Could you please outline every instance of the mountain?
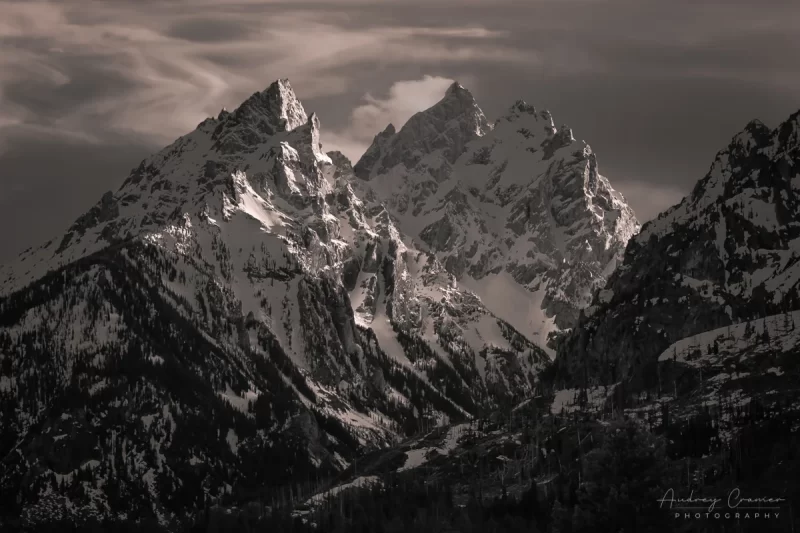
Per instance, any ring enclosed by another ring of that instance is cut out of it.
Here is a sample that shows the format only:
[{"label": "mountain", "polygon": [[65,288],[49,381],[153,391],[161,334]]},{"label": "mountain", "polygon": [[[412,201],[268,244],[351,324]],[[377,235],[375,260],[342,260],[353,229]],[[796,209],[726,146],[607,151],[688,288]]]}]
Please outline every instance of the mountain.
[{"label": "mountain", "polygon": [[551,114],[518,100],[502,118],[490,124],[468,90],[454,82],[440,103],[415,115],[397,132],[392,124],[376,137],[353,171],[364,182],[360,189],[382,201],[401,232],[412,237],[414,245],[436,256],[460,284],[474,291],[491,309],[538,345],[549,346],[549,333],[574,327],[580,310],[589,304],[593,290],[602,286],[619,261],[629,238],[640,230],[632,210],[598,171],[597,157],[586,143],[576,141],[569,127],[555,128]]},{"label": "mountain", "polygon": [[333,192],[331,160],[319,150],[319,121],[307,115],[284,79],[247,100],[233,113],[224,112],[140,164],[115,193],[109,192],[59,239],[27,253],[1,271],[3,297],[0,301],[0,390],[3,409],[2,482],[3,500],[17,503],[4,508],[5,518],[19,516],[29,526],[61,519],[78,523],[96,517],[120,519],[149,517],[164,527],[177,523],[187,515],[220,499],[269,494],[275,486],[341,469],[363,447],[382,445],[395,437],[391,427],[369,408],[357,409],[335,386],[344,379],[357,390],[369,390],[368,359],[378,357],[392,371],[385,357],[355,325],[347,294],[326,266],[340,256],[344,243],[321,246],[317,234],[338,229],[323,198]]},{"label": "mountain", "polygon": [[[420,521],[433,514],[453,530],[470,531],[468,524],[485,524],[485,529],[552,531],[791,531],[798,511],[800,460],[800,262],[800,141],[800,111],[773,130],[754,120],[717,155],[708,173],[681,202],[647,224],[629,241],[620,265],[594,293],[590,306],[580,310],[576,326],[561,339],[554,365],[542,372],[539,393],[507,410],[433,430],[389,448],[373,451],[295,509],[295,515],[316,522],[352,502],[413,501],[407,494],[432,494],[415,517]],[[682,497],[719,498],[719,514],[673,512],[653,504],[670,488]],[[770,498],[779,505],[759,510],[761,521],[743,513],[736,518],[727,500],[733,490]],[[447,501],[465,510],[468,520],[447,512]]]},{"label": "mountain", "polygon": [[551,531],[571,521],[616,531],[637,526],[597,512],[613,498],[650,511],[660,482],[720,489],[730,483],[778,494],[797,494],[798,348],[800,241],[797,113],[774,131],[753,121],[723,150],[689,197],[640,229],[631,210],[598,172],[596,155],[567,128],[556,129],[550,114],[519,101],[497,122],[488,121],[468,90],[454,83],[438,104],[413,116],[399,131],[387,126],[355,166],[338,152],[323,152],[317,115],[308,115],[287,80],[279,80],[232,111],[221,113],[138,165],[116,191],[107,193],[61,236],[0,269],[0,527],[62,530],[76,526],[177,531],[190,524],[254,514],[261,520],[308,519],[330,497],[339,497],[339,519],[368,520],[341,496],[358,487],[376,489],[385,506],[440,508],[433,497],[445,484],[452,500],[492,521],[511,506]]},{"label": "mountain", "polygon": [[800,308],[800,198],[798,113],[773,130],[754,120],[717,155],[707,175],[698,182],[690,195],[649,223],[628,244],[623,262],[584,313],[579,325],[558,354],[562,379],[580,384],[586,375],[608,383],[624,380],[637,389],[657,386],[658,357],[675,343],[708,332],[774,317],[783,321],[783,315]]},{"label": "mountain", "polygon": [[649,223],[628,244],[623,261],[581,316],[577,327],[561,342],[556,362],[548,379],[558,388],[552,410],[564,413],[616,413],[630,417],[664,434],[675,458],[694,462],[702,472],[715,472],[712,480],[724,479],[733,487],[743,476],[759,490],[779,490],[785,496],[799,490],[778,472],[741,459],[777,455],[789,470],[797,466],[792,453],[783,453],[796,447],[800,420],[800,381],[798,323],[800,319],[800,166],[799,111],[772,131],[756,120],[748,124],[716,157],[708,173],[697,183],[690,195]]},{"label": "mountain", "polygon": [[319,118],[306,113],[287,80],[279,80],[235,109],[203,121],[197,129],[140,163],[115,192],[108,192],[62,236],[0,268],[0,408],[2,427],[0,488],[5,502],[1,523],[38,527],[46,523],[80,523],[97,518],[126,521],[133,517],[171,529],[210,505],[273,501],[289,483],[312,488],[318,479],[338,473],[363,452],[383,447],[424,427],[465,419],[531,395],[550,357],[458,282],[436,256],[414,246],[376,195],[363,192],[350,164],[341,154],[321,151]]}]

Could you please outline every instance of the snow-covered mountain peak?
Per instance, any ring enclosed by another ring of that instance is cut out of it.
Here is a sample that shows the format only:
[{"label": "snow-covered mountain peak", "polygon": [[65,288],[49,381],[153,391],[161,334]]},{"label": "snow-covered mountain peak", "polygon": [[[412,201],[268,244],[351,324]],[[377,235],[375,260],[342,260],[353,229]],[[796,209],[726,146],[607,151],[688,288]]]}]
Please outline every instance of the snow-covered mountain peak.
[{"label": "snow-covered mountain peak", "polygon": [[277,131],[290,131],[307,122],[308,118],[302,105],[296,96],[290,84],[288,79],[279,79],[271,84],[268,88],[261,92],[254,94],[247,100],[234,112],[240,119],[253,118],[257,119],[265,118],[277,125]]},{"label": "snow-covered mountain peak", "polygon": [[[339,152],[323,153],[319,138],[320,124],[316,114],[307,115],[286,81],[281,79],[265,91],[252,96],[234,111],[202,122],[198,128],[147,159],[134,169],[116,193],[109,192],[61,237],[28,254],[17,264],[0,267],[3,294],[14,292],[47,273],[98,253],[130,243],[152,246],[173,259],[187,262],[222,286],[240,306],[237,312],[269,329],[295,363],[329,386],[352,378],[358,358],[355,324],[376,327],[384,351],[397,348],[392,327],[412,328],[429,341],[443,327],[451,339],[469,336],[458,355],[468,354],[469,365],[488,364],[489,381],[499,378],[490,354],[479,357],[480,350],[501,348],[508,353],[528,355],[535,348],[464,291],[453,287],[451,279],[438,262],[408,240],[374,192],[360,189],[364,183],[354,178],[351,163]],[[389,127],[384,136],[400,143],[413,141],[414,123],[426,130],[417,139],[420,151],[439,137],[458,138],[470,124],[486,125],[485,119],[466,90],[456,87],[440,104],[397,133]],[[517,392],[531,385],[528,373],[513,388]],[[323,308],[327,305],[338,309],[332,319]],[[195,289],[186,297],[193,302]]]},{"label": "snow-covered mountain peak", "polygon": [[453,163],[462,153],[467,143],[491,130],[491,125],[469,91],[455,81],[447,90],[443,98],[433,106],[412,116],[398,132],[391,124],[383,132],[376,136],[371,146],[354,167],[356,175],[363,179],[370,179],[375,176],[389,171],[399,165],[410,171],[416,167],[431,169],[432,175],[446,173],[448,165]]},{"label": "snow-covered mountain peak", "polygon": [[454,81],[447,89],[445,93],[445,97],[446,96],[460,92],[468,92],[458,81]]},{"label": "snow-covered mountain peak", "polygon": [[455,81],[446,91],[442,99],[430,108],[414,115],[400,131],[407,130],[411,133],[416,133],[427,135],[433,133],[422,129],[428,125],[433,125],[440,134],[442,127],[451,126],[451,121],[456,121],[469,128],[477,135],[482,135],[491,127],[471,92]]},{"label": "snow-covered mountain peak", "polygon": [[761,120],[757,119],[753,119],[748,122],[744,129],[746,131],[757,132],[763,134],[769,134],[771,131],[769,127],[764,124]]},{"label": "snow-covered mountain peak", "polygon": [[759,120],[750,121],[742,131],[733,136],[728,145],[718,152],[706,176],[697,182],[691,193],[678,204],[669,209],[647,224],[636,238],[637,242],[644,243],[654,235],[658,237],[680,226],[695,227],[718,224],[720,215],[726,210],[741,211],[740,215],[751,222],[772,232],[791,220],[790,213],[795,209],[796,199],[792,189],[797,187],[797,170],[794,161],[800,148],[800,142],[796,134],[796,113],[772,131]]},{"label": "snow-covered mountain peak", "polygon": [[746,157],[750,155],[751,151],[763,147],[769,143],[772,132],[764,123],[757,119],[754,119],[747,123],[743,130],[734,136],[731,140],[728,147],[719,153],[723,156],[726,152],[741,157]]},{"label": "snow-covered mountain peak", "polygon": [[[314,272],[342,268],[353,231],[394,240],[398,251],[409,247],[433,253],[451,275],[466,282],[484,280],[470,287],[481,294],[488,276],[502,276],[505,292],[531,291],[526,310],[504,314],[502,302],[485,301],[489,308],[521,331],[543,331],[534,341],[546,345],[546,334],[556,326],[569,327],[595,287],[602,285],[629,237],[639,229],[632,211],[598,171],[596,158],[587,144],[576,141],[569,128],[555,129],[551,114],[519,101],[511,107],[509,116],[491,126],[468,90],[454,83],[436,105],[413,116],[399,131],[389,125],[354,167],[339,153],[324,154],[320,145],[320,123],[315,113],[308,116],[286,80],[278,80],[263,92],[254,94],[233,112],[224,111],[135,168],[118,192],[108,194],[60,239],[28,254],[25,264],[0,268],[8,292],[16,289],[55,265],[65,264],[115,243],[146,235],[172,238],[188,215],[191,225],[233,223],[242,217],[254,220],[254,230],[294,238],[301,234],[303,243],[299,263]],[[344,220],[334,221],[335,212],[348,213]],[[245,236],[236,230],[237,243]],[[369,256],[366,265],[378,260]]]},{"label": "snow-covered mountain peak", "polygon": [[526,114],[535,115],[537,111],[535,107],[529,104],[523,99],[518,100],[510,107],[506,116],[518,116],[522,114]]},{"label": "snow-covered mountain peak", "polygon": [[283,79],[275,82],[263,91],[254,93],[233,112],[221,111],[217,118],[204,121],[200,127],[213,127],[213,136],[222,152],[230,154],[254,151],[260,145],[266,142],[269,137],[282,132],[290,132],[310,122],[304,108],[296,96],[288,80]]},{"label": "snow-covered mountain peak", "polygon": [[253,95],[232,112],[224,110],[215,118],[207,118],[196,129],[143,161],[132,172],[116,192],[108,192],[89,212],[78,218],[63,237],[24,254],[18,263],[0,266],[0,278],[3,282],[2,293],[15,290],[50,269],[69,263],[112,244],[139,238],[160,238],[188,215],[195,225],[201,221],[216,224],[242,213],[274,231],[287,225],[286,220],[298,210],[308,210],[324,216],[324,197],[331,192],[333,184],[327,177],[333,172],[330,159],[320,148],[320,121],[316,114],[307,115],[287,80],[278,80],[263,91]]},{"label": "snow-covered mountain peak", "polygon": [[450,273],[480,294],[492,309],[511,308],[492,300],[492,294],[522,294],[525,302],[502,317],[522,331],[534,331],[535,342],[545,345],[550,330],[570,327],[577,317],[577,310],[589,303],[592,291],[603,284],[619,259],[629,238],[640,229],[634,215],[623,199],[598,172],[597,159],[587,144],[576,140],[570,127],[555,128],[552,115],[518,99],[496,123],[489,124],[470,92],[454,83],[441,101],[428,110],[416,114],[397,134],[381,133],[355,167],[356,175],[367,180],[369,191],[383,203],[396,220],[400,231],[419,240],[428,251],[435,253]]},{"label": "snow-covered mountain peak", "polygon": [[460,84],[458,81],[454,81],[448,88],[445,93],[445,98],[451,98],[462,99],[468,102],[474,102],[474,99],[470,91]]},{"label": "snow-covered mountain peak", "polygon": [[[577,333],[563,345],[564,365],[572,373],[585,371],[585,365],[611,380],[626,374],[641,384],[655,379],[651,373],[657,352],[682,339],[729,325],[795,309],[800,306],[800,140],[792,134],[798,130],[796,113],[772,131],[759,121],[752,121],[718,153],[708,173],[698,181],[691,194],[644,226],[628,245],[624,261],[588,309]],[[619,360],[605,368],[592,366],[604,360],[611,361]]]}]

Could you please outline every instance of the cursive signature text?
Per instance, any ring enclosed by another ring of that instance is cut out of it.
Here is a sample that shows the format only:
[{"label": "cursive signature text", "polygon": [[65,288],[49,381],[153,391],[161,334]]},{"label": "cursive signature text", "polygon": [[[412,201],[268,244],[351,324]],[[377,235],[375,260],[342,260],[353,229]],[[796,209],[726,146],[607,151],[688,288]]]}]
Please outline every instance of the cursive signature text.
[{"label": "cursive signature text", "polygon": [[681,509],[705,509],[709,512],[713,512],[714,510],[721,502],[726,501],[728,508],[736,509],[774,508],[777,504],[787,501],[783,498],[765,497],[748,498],[750,497],[743,497],[739,488],[734,488],[729,492],[727,500],[721,498],[705,497],[695,497],[692,489],[688,498],[680,498],[676,497],[674,489],[669,488],[662,497],[658,500],[662,509],[668,503],[670,509],[674,508]]}]

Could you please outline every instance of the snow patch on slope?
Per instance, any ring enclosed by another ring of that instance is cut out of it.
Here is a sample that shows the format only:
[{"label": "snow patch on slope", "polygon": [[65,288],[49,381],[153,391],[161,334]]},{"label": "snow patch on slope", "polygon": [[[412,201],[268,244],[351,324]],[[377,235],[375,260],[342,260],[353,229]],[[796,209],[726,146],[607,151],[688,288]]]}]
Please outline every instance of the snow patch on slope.
[{"label": "snow patch on slope", "polygon": [[490,309],[500,318],[510,324],[518,331],[543,349],[551,358],[555,358],[555,351],[547,347],[548,334],[557,330],[554,317],[548,317],[542,308],[543,290],[539,290],[532,293],[518,283],[505,271],[497,275],[484,277],[478,281],[467,275],[458,282],[474,293]]}]

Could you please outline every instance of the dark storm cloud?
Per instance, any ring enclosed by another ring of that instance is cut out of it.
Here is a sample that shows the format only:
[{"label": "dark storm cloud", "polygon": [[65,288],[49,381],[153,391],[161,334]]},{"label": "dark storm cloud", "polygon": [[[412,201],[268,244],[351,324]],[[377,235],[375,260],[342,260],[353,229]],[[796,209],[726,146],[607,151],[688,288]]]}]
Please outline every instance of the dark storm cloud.
[{"label": "dark storm cloud", "polygon": [[800,53],[795,24],[800,12],[797,2],[727,0],[723,2],[556,0],[452,0],[180,1],[92,3],[0,2],[0,204],[4,226],[35,211],[36,218],[0,241],[0,262],[20,248],[57,233],[108,189],[116,188],[136,161],[158,146],[167,144],[225,106],[231,108],[278,77],[288,77],[308,109],[320,113],[326,149],[339,148],[354,158],[389,120],[400,126],[412,113],[435,102],[452,78],[469,87],[490,119],[498,116],[518,97],[552,112],[557,123],[566,123],[598,153],[601,171],[624,193],[643,221],[680,199],[707,170],[716,152],[753,117],[774,126],[800,106],[796,91],[800,75],[795,59]]}]

